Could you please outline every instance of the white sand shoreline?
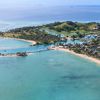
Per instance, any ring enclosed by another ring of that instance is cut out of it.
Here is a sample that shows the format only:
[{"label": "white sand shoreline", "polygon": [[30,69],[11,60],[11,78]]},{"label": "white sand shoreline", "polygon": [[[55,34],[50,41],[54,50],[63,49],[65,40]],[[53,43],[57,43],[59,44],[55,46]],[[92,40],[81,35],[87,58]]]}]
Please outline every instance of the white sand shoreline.
[{"label": "white sand shoreline", "polygon": [[[80,57],[83,58],[87,59],[98,64],[100,64],[100,60],[92,57],[87,56],[87,55],[75,53],[75,52],[68,49],[66,49],[58,47],[55,47],[50,49],[57,50],[61,50],[67,52],[68,52],[75,55]],[[15,38],[3,38],[6,39],[13,39],[27,42],[32,43],[30,44],[35,45],[36,43],[36,41],[30,40],[21,39]],[[15,53],[14,55],[2,56],[0,56],[1,57],[17,57],[17,55]]]},{"label": "white sand shoreline", "polygon": [[0,37],[0,38],[5,39],[11,39],[23,41],[31,43],[33,45],[34,45],[38,42],[31,40],[22,39],[16,38],[10,38],[4,37]]},{"label": "white sand shoreline", "polygon": [[36,43],[36,41],[31,40],[19,39],[15,38],[13,39],[18,40],[28,42],[32,44],[33,45],[37,44]]},{"label": "white sand shoreline", "polygon": [[[28,40],[15,38],[10,38],[0,37],[0,38],[5,39],[12,39],[22,41],[28,42],[32,44],[32,45],[36,45],[37,42],[32,40]],[[4,54],[4,56],[2,55],[0,55],[0,57],[20,57],[15,54]],[[28,53],[28,55],[32,54],[33,53]]]},{"label": "white sand shoreline", "polygon": [[97,63],[95,64],[100,64],[100,60],[92,57],[87,56],[87,55],[75,53],[75,52],[68,49],[66,49],[58,47],[54,47],[53,50],[60,50],[73,54],[82,58],[87,59],[91,61]]}]

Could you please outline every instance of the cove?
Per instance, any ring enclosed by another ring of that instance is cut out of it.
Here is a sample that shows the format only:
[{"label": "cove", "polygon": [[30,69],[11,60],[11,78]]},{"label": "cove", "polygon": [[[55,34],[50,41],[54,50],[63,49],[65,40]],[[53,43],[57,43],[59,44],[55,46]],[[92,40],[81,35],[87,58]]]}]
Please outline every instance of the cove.
[{"label": "cove", "polygon": [[[0,100],[86,100],[99,100],[100,98],[100,65],[98,65],[92,62],[63,51],[45,51],[47,52],[43,52],[33,53],[33,54],[26,57],[0,57]],[[20,41],[15,44],[17,45],[13,44],[16,40],[12,40],[13,42],[9,45],[16,46],[23,46],[23,42],[24,44],[25,45],[30,45],[25,42]],[[5,44],[8,45],[7,39]],[[0,46],[2,42],[0,42]]]}]

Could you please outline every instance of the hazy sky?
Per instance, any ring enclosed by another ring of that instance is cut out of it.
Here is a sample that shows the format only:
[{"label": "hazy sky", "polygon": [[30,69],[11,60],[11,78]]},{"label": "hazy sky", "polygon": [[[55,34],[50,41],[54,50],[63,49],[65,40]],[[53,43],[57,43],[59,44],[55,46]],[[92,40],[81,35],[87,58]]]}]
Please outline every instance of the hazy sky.
[{"label": "hazy sky", "polygon": [[60,16],[63,13],[67,11],[67,8],[63,8],[63,7],[67,7],[69,5],[100,5],[100,0],[0,0],[0,21],[5,20],[3,21],[8,20],[12,20],[16,19],[21,20],[26,19],[24,20],[32,18],[36,20],[37,19],[44,18],[44,19],[49,17],[47,16],[51,17],[52,20],[52,17],[56,16]]},{"label": "hazy sky", "polygon": [[33,7],[36,8],[34,7],[48,6],[64,5],[99,5],[100,4],[100,0],[0,0],[0,9],[8,8],[11,9],[9,8],[23,7]]}]

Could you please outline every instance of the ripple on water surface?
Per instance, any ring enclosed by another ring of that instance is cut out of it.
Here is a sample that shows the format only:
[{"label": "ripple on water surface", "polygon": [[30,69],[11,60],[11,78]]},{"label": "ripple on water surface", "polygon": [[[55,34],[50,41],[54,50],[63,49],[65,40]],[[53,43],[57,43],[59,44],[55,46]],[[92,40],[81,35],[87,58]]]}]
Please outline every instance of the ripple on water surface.
[{"label": "ripple on water surface", "polygon": [[0,100],[100,100],[100,65],[96,65],[96,64],[89,61],[76,56],[65,52],[59,51],[46,51],[48,52],[43,52],[35,53],[29,56],[25,57],[18,57],[10,58],[8,57],[0,58]]}]

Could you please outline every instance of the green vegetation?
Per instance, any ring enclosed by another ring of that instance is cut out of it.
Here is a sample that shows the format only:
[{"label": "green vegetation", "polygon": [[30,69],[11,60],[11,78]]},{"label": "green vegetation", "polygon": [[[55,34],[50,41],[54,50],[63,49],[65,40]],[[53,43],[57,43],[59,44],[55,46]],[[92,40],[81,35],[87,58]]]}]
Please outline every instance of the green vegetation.
[{"label": "green vegetation", "polygon": [[39,27],[26,27],[22,28],[19,28],[11,30],[7,32],[1,33],[0,36],[3,37],[16,38],[29,40],[33,40],[37,42],[39,44],[44,44],[42,43],[46,44],[53,43],[59,41],[59,38],[57,36],[51,35],[45,32],[41,32],[39,31]]},{"label": "green vegetation", "polygon": [[48,33],[47,30],[52,33],[61,34],[65,34],[63,35],[76,38],[80,38],[86,36],[84,35],[93,34],[100,34],[100,23],[93,22],[87,23],[83,23],[68,21],[66,22],[57,22],[53,23],[40,26],[34,27],[35,26],[31,27],[26,27],[14,29],[4,33],[0,33],[0,36],[4,37],[19,38],[31,40],[34,40],[38,42],[39,43],[53,43],[59,40],[59,38],[58,37],[53,35],[53,34]]},{"label": "green vegetation", "polygon": [[[68,37],[73,40],[73,43],[76,39],[80,39],[83,40],[84,44],[70,44],[70,43],[65,45],[64,43],[64,45],[60,43],[58,44],[62,46],[64,46],[62,47],[75,51],[73,52],[84,54],[95,57],[100,59],[100,23],[93,22],[87,23],[83,23],[67,21],[68,22],[57,22],[53,23],[40,26],[34,27],[26,27],[14,29],[7,32],[1,33],[0,34],[1,37],[19,38],[21,39],[32,40],[36,41],[39,44],[48,44],[52,43],[56,44],[56,42],[65,41],[67,41]],[[94,38],[90,39],[86,38],[88,39],[82,38],[87,35],[93,36],[97,36]],[[17,54],[20,55],[25,55],[25,53],[21,53],[23,54]],[[64,35],[64,37],[61,37],[61,35]]]},{"label": "green vegetation", "polygon": [[82,37],[89,34],[98,34],[100,31],[100,23],[93,22],[87,23],[82,23],[76,22],[68,21],[66,22],[57,22],[45,25],[44,26],[44,27],[49,29],[52,30],[53,30],[61,34],[64,34],[66,36],[73,36],[74,35],[76,37]]},{"label": "green vegetation", "polygon": [[[55,33],[62,34],[64,34],[64,36],[71,37],[74,42],[76,39],[80,39],[83,40],[84,44],[59,44],[59,45],[64,47],[62,48],[66,48],[72,50],[77,53],[84,54],[100,59],[100,23],[92,22],[86,23],[82,23],[76,22],[69,21],[65,22],[57,22],[49,24],[43,26],[43,28],[46,32],[46,30],[51,31]],[[96,34],[96,38],[87,39],[83,39],[83,37],[88,36],[86,35],[95,36]]]}]

